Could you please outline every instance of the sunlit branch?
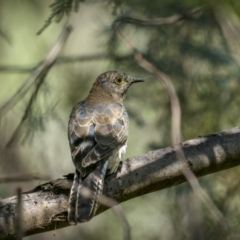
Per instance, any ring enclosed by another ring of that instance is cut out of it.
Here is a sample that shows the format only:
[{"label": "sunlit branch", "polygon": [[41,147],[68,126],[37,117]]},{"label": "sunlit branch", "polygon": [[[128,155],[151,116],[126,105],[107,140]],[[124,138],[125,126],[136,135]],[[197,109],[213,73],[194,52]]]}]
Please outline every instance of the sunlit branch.
[{"label": "sunlit branch", "polygon": [[[223,132],[193,139],[180,143],[185,156],[184,161],[179,161],[176,152],[176,147],[169,147],[149,152],[141,156],[138,156],[124,161],[120,170],[115,174],[111,175],[105,179],[104,190],[104,195],[120,203],[142,195],[181,184],[181,183],[187,181],[182,171],[187,167],[198,177],[217,172],[240,165],[240,126]],[[72,184],[73,174],[69,174],[63,178],[56,179],[41,185],[37,186],[32,190],[22,194],[23,222],[23,231],[26,236],[70,226],[67,220],[67,208],[70,188]],[[16,233],[14,226],[16,217],[17,205],[17,197],[11,197],[0,201],[0,235],[2,240],[9,239],[15,239]],[[97,213],[99,214],[106,210],[106,206],[101,206]]]}]

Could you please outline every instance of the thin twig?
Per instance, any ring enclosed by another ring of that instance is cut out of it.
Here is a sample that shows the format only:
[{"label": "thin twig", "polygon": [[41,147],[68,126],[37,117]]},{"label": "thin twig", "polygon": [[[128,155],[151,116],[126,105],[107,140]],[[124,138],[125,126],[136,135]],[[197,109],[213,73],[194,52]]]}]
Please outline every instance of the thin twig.
[{"label": "thin twig", "polygon": [[130,230],[130,226],[125,215],[123,210],[117,201],[111,198],[104,195],[102,195],[100,201],[101,204],[110,208],[111,208],[116,215],[120,220],[120,222],[123,228],[124,239],[126,240],[130,240],[131,238]]},{"label": "thin twig", "polygon": [[152,19],[142,20],[144,19],[139,19],[128,17],[120,17],[116,19],[113,23],[113,27],[115,28],[121,24],[123,23],[127,23],[136,25],[141,26],[155,26],[168,25],[173,24],[185,19],[193,17],[194,15],[202,12],[204,8],[205,7],[196,7],[192,9],[191,9],[180,14],[175,14],[169,17]]},{"label": "thin twig", "polygon": [[1,28],[0,31],[0,36],[10,45],[11,45],[11,41],[9,36],[3,31],[2,30]]},{"label": "thin twig", "polygon": [[56,60],[57,57],[59,53],[63,47],[71,30],[72,29],[68,26],[64,26],[64,27],[60,36],[53,46],[50,50],[46,57],[38,66],[34,71],[30,77],[20,88],[14,96],[7,101],[0,109],[0,114],[4,114],[13,107],[15,103],[19,100],[20,97],[24,95],[33,83],[35,83],[35,87],[34,90],[26,107],[22,118],[20,122],[6,146],[6,147],[10,147],[17,139],[21,130],[31,111],[32,106],[36,98],[40,88],[44,81],[45,77],[49,70]]},{"label": "thin twig", "polygon": [[17,182],[21,182],[35,180],[49,180],[50,178],[51,177],[47,175],[31,174],[25,174],[23,175],[4,176],[0,176],[0,183],[4,183]]},{"label": "thin twig", "polygon": [[58,58],[56,62],[58,64],[67,63],[80,62],[96,60],[101,60],[109,58],[110,57],[106,54],[102,54],[100,53],[98,54],[92,54],[80,56],[63,56]]},{"label": "thin twig", "polygon": [[240,67],[240,42],[239,44],[240,38],[240,21],[234,10],[229,6],[231,5],[223,5],[225,6],[220,6],[215,8],[214,11],[214,15],[222,33],[222,35],[233,58],[239,67]]},{"label": "thin twig", "polygon": [[0,68],[0,72],[13,73],[17,72],[18,73],[28,73],[33,71],[34,69],[34,67],[16,66],[18,65],[1,65]]},{"label": "thin twig", "polygon": [[170,99],[172,114],[171,120],[172,124],[171,125],[172,129],[171,130],[172,142],[175,144],[180,142],[181,140],[181,135],[180,131],[181,127],[181,110],[179,100],[177,96],[176,91],[174,87],[170,78],[164,73],[158,69],[145,59],[139,51],[135,48],[130,40],[118,29],[117,32],[118,35],[122,40],[133,52],[134,58],[138,64],[148,72],[149,72],[162,82],[163,82],[167,90]]},{"label": "thin twig", "polygon": [[198,180],[194,174],[189,168],[184,153],[180,144],[181,138],[181,109],[178,97],[175,90],[174,86],[171,81],[171,80],[166,74],[162,72],[153,65],[143,57],[141,53],[136,49],[128,37],[122,33],[119,29],[115,27],[116,32],[120,38],[130,49],[133,53],[135,59],[142,68],[151,73],[164,83],[166,87],[168,94],[170,98],[172,115],[171,125],[172,127],[172,132],[171,134],[172,138],[172,142],[175,148],[176,155],[178,160],[183,162],[185,167],[184,166],[182,170],[185,177],[189,183],[192,188],[194,192],[199,198],[203,202],[213,215],[216,220],[222,225],[224,229],[231,237],[231,233],[227,222],[225,218],[221,212],[216,206],[211,199],[207,194],[202,188]]},{"label": "thin twig", "polygon": [[[107,207],[112,208],[113,211],[120,220],[121,224],[123,228],[124,240],[129,240],[131,239],[130,232],[130,226],[120,205],[117,204],[119,203],[115,200],[105,195],[101,195],[100,200],[99,198],[99,203]],[[82,193],[85,198],[91,198],[93,197],[93,193],[89,188],[83,187],[82,188],[81,195]]]},{"label": "thin twig", "polygon": [[[109,208],[111,208],[116,215],[119,219],[123,229],[123,232],[124,240],[129,240],[131,239],[130,230],[130,226],[125,215],[123,210],[117,201],[103,194],[102,194],[100,198],[98,200],[100,204]],[[94,194],[91,190],[91,189],[82,186],[81,189],[81,194],[84,198],[88,198],[91,199],[94,195]],[[62,218],[62,216],[56,215],[54,217],[53,215],[49,221],[49,222],[54,221],[65,221],[65,218]]]},{"label": "thin twig", "polygon": [[[103,54],[99,53],[99,54],[86,55],[80,56],[64,56],[58,57],[55,63],[56,64],[65,64],[77,62],[96,61],[107,59],[109,59],[110,58],[115,60],[116,61],[121,61],[127,59],[128,59],[133,56],[131,55],[125,55],[121,56],[115,55],[114,56],[107,54]],[[21,73],[28,73],[32,71],[36,68],[35,66],[29,67],[25,66],[11,65],[1,65],[0,68],[0,72],[11,73],[16,73],[14,72]]]},{"label": "thin twig", "polygon": [[[226,233],[228,233],[230,238],[233,237],[231,233],[230,228],[226,219],[222,213],[214,203],[209,196],[203,189],[194,173],[187,166],[182,169],[182,170],[185,177],[189,183],[195,194],[204,204],[208,209],[211,213],[215,219],[223,228]],[[175,147],[176,154],[178,161],[181,161],[185,163],[187,162],[181,144],[176,144]]]},{"label": "thin twig", "polygon": [[47,73],[50,68],[54,63],[56,60],[56,58],[63,46],[66,41],[69,34],[71,30],[71,27],[65,25],[58,39],[51,49],[50,50],[44,60],[39,63],[35,68],[30,76],[17,91],[10,99],[1,106],[0,107],[0,117],[2,116],[18,102],[21,97],[25,95],[34,82],[40,81]]}]

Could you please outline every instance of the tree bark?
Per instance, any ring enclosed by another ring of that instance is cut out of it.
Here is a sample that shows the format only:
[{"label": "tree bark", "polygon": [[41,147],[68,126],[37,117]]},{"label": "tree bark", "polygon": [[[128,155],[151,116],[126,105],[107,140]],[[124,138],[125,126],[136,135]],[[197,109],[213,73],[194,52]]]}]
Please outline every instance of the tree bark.
[{"label": "tree bark", "polygon": [[[182,172],[183,168],[187,167],[191,169],[196,176],[199,177],[240,165],[240,126],[226,131],[186,141],[180,144],[183,150],[185,157],[185,161],[179,161],[176,156],[176,147],[169,147],[149,152],[144,155],[125,160],[117,173],[106,178],[104,188],[104,194],[120,203],[145,194],[174,186],[186,181]],[[69,174],[61,178],[56,179],[38,186],[32,190],[22,194],[22,219],[24,235],[26,236],[69,226],[66,220],[69,191],[72,183],[73,174]],[[15,196],[0,201],[0,239],[14,239],[16,235],[16,229],[15,225],[17,212],[17,197]],[[106,210],[106,207],[101,206],[97,213],[98,214]]]}]

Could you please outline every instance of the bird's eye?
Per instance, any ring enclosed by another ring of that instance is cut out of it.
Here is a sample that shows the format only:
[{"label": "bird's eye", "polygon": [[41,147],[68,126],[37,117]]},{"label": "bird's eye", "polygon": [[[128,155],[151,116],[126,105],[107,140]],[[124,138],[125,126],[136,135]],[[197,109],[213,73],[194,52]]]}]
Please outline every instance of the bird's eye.
[{"label": "bird's eye", "polygon": [[119,76],[115,78],[115,83],[119,85],[120,85],[124,82],[124,78],[121,76]]}]

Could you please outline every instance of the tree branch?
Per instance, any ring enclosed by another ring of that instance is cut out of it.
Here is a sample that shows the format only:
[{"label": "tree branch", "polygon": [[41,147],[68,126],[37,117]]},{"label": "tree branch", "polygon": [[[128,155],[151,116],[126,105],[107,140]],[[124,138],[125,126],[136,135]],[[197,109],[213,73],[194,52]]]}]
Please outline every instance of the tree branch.
[{"label": "tree branch", "polygon": [[36,83],[36,85],[43,80],[46,75],[48,71],[55,62],[58,55],[60,51],[64,45],[71,31],[71,27],[67,25],[66,24],[63,28],[61,33],[57,40],[49,51],[45,58],[35,67],[33,71],[29,77],[20,87],[13,96],[4,103],[4,104],[0,105],[0,117],[1,117],[18,102],[20,98],[24,95],[33,84]]},{"label": "tree branch", "polygon": [[[128,60],[132,58],[132,55],[112,55],[100,53],[96,53],[98,54],[92,54],[76,56],[59,56],[56,60],[55,64],[70,64],[76,62],[81,62],[94,61],[105,60],[114,59],[115,61],[119,61]],[[27,66],[9,65],[0,65],[0,72],[11,73],[16,73],[14,72],[21,73],[28,73],[34,70],[36,68],[35,64],[34,66]]]},{"label": "tree branch", "polygon": [[[216,134],[212,134],[204,137],[200,137],[181,143],[186,161],[178,161],[176,155],[176,147],[169,147],[149,152],[141,156],[135,157],[124,161],[120,170],[115,174],[110,176],[105,180],[104,191],[104,195],[114,199],[120,203],[145,194],[174,186],[186,181],[182,171],[186,166],[191,169],[194,174],[199,177],[240,165],[240,127],[238,127]],[[25,236],[70,226],[66,220],[68,199],[69,192],[72,182],[73,175],[70,174],[63,177],[38,186],[33,190],[22,195],[23,229]],[[12,197],[0,201],[0,233],[1,239],[14,239],[16,235],[15,225],[17,206],[17,197]],[[106,207],[101,206],[97,214],[99,214],[106,210]]]},{"label": "tree branch", "polygon": [[195,15],[203,12],[203,10],[207,10],[207,7],[205,6],[199,6],[186,11],[182,13],[172,15],[172,16],[167,17],[163,18],[147,19],[139,19],[128,17],[120,17],[115,20],[113,24],[114,29],[116,26],[117,25],[124,23],[132,24],[140,26],[157,26],[174,24],[182,20],[189,19],[187,18],[191,18]]},{"label": "tree branch", "polygon": [[11,176],[11,175],[4,176],[0,176],[0,183],[5,183],[16,182],[20,182],[34,180],[50,180],[50,176],[41,174],[36,174],[32,173],[34,174],[25,174],[23,175],[15,174]]}]

